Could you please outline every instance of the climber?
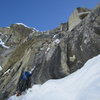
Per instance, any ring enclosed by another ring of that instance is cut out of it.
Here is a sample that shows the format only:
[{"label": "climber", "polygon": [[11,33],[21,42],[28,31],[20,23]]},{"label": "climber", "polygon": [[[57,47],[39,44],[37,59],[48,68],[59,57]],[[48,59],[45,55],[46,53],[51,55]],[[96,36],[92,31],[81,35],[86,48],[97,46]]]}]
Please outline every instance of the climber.
[{"label": "climber", "polygon": [[22,92],[31,87],[31,81],[30,77],[32,76],[32,73],[34,69],[31,69],[31,71],[27,71],[23,72],[22,73],[18,83],[17,89],[16,96],[20,96],[22,93]]}]

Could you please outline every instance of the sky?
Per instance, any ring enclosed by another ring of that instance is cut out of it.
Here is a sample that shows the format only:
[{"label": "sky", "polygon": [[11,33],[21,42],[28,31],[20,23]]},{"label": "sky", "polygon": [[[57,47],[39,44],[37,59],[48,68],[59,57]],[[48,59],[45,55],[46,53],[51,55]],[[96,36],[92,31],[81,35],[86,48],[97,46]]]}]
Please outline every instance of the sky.
[{"label": "sky", "polygon": [[76,7],[83,7],[92,9],[93,8],[98,4],[100,3],[100,0],[0,0],[0,27],[6,27],[11,25],[12,24],[19,23],[23,23],[30,27],[34,27],[39,30],[42,31],[50,30],[56,28],[61,23],[67,22],[69,17],[73,11]]}]

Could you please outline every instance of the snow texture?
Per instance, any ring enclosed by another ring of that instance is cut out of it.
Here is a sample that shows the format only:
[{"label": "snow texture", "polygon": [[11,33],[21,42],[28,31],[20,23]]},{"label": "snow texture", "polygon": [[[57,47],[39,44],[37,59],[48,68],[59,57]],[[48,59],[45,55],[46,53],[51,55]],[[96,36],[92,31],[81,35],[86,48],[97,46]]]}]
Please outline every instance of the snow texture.
[{"label": "snow texture", "polygon": [[0,65],[0,71],[2,71],[2,67]]},{"label": "snow texture", "polygon": [[89,60],[81,69],[66,77],[61,79],[55,80],[50,80],[45,83],[42,85],[35,85],[31,88],[26,91],[26,93],[22,94],[24,95],[18,97],[14,96],[11,97],[7,100],[100,100],[100,55],[97,56]]},{"label": "snow texture", "polygon": [[54,43],[59,44],[60,42],[59,38],[58,40],[57,38],[54,42]]},{"label": "snow texture", "polygon": [[39,30],[35,29],[37,28],[31,27],[33,28],[33,32],[36,32],[34,31],[39,32]]},{"label": "snow texture", "polygon": [[45,53],[46,54],[49,52],[50,48],[51,47],[48,47]]},{"label": "snow texture", "polygon": [[3,75],[3,76],[10,72],[11,70],[12,69],[8,69]]},{"label": "snow texture", "polygon": [[5,48],[8,49],[9,49],[9,47],[5,45],[5,44],[0,38],[0,45]]},{"label": "snow texture", "polygon": [[23,25],[24,27],[31,28],[26,25],[22,23],[15,23],[18,25]]},{"label": "snow texture", "polygon": [[[23,25],[24,27],[31,28],[26,25],[22,23],[15,23],[18,25]],[[36,32],[34,31],[39,32],[39,30],[35,29],[37,28],[31,27],[33,28],[33,32]]]},{"label": "snow texture", "polygon": [[53,37],[54,40],[56,38],[58,34],[55,34]]}]

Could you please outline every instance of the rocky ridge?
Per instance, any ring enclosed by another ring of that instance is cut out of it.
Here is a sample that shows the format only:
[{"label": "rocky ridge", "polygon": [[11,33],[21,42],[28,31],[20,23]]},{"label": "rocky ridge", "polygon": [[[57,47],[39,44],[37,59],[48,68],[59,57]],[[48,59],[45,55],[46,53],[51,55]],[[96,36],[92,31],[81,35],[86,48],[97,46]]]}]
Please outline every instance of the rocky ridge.
[{"label": "rocky ridge", "polygon": [[[75,71],[82,67],[87,60],[99,54],[100,54],[100,5],[98,5],[95,9],[91,10],[84,8],[76,8],[74,12],[69,19],[69,21],[65,23],[63,23],[59,26],[56,29],[43,32],[40,32],[32,28],[30,28],[22,24],[12,24],[10,27],[6,28],[0,28],[0,40],[1,38],[3,44],[0,44],[0,100],[4,100],[15,93],[16,91],[16,87],[20,78],[21,73],[25,70],[34,68],[31,79],[31,85],[38,84],[42,84],[48,80],[51,79],[58,79],[70,74]],[[10,48],[5,48],[4,45],[8,47]],[[74,27],[73,25],[74,22]]]}]

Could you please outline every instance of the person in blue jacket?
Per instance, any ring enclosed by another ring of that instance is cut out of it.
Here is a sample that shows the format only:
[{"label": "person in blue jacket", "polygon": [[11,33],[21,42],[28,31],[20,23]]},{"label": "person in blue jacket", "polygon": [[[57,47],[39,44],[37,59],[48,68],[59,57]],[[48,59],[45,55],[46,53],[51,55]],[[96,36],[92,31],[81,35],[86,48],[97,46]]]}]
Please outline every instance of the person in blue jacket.
[{"label": "person in blue jacket", "polygon": [[23,72],[23,73],[21,77],[22,80],[28,80],[28,78],[33,74],[31,72],[27,71]]},{"label": "person in blue jacket", "polygon": [[17,88],[16,96],[20,96],[22,92],[31,87],[31,78],[33,69],[30,71],[26,71],[22,72],[21,76],[18,83]]}]

